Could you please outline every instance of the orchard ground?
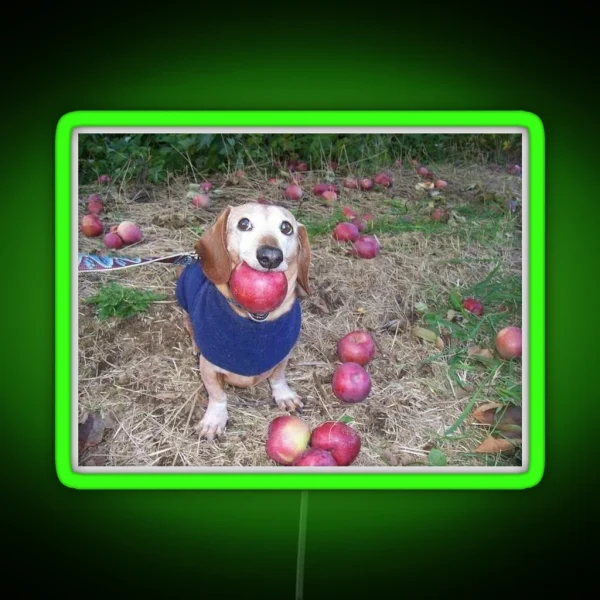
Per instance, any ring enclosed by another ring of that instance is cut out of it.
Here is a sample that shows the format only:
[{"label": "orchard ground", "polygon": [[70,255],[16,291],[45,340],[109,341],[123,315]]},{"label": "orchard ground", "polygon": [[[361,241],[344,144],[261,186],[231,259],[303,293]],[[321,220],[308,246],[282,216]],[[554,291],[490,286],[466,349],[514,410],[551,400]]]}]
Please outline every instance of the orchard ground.
[{"label": "orchard ground", "polygon": [[[287,370],[288,381],[306,404],[300,415],[313,428],[325,420],[345,420],[359,433],[363,446],[354,466],[374,466],[446,464],[450,466],[521,465],[521,450],[493,453],[475,452],[490,432],[473,418],[473,409],[486,402],[521,406],[521,360],[499,360],[494,345],[495,334],[506,325],[521,325],[521,179],[501,166],[451,163],[427,166],[449,185],[436,197],[416,185],[425,181],[406,160],[404,166],[390,167],[394,186],[366,192],[342,188],[343,175],[335,180],[341,191],[334,205],[310,193],[315,183],[324,181],[325,171],[304,173],[300,182],[305,197],[299,203],[286,200],[283,192],[290,179],[280,175],[279,185],[272,185],[259,169],[246,168],[244,177],[212,177],[211,203],[205,208],[195,208],[186,194],[194,178],[171,179],[166,186],[146,186],[143,192],[121,182],[80,187],[79,220],[86,212],[86,198],[97,191],[106,206],[100,217],[107,228],[128,219],[142,226],[143,242],[114,252],[124,256],[162,256],[192,250],[199,235],[212,224],[223,208],[263,198],[289,208],[310,231],[312,296],[302,298],[304,326]],[[264,451],[268,424],[283,412],[273,403],[268,382],[250,390],[227,387],[230,420],[224,437],[212,442],[200,439],[194,427],[201,419],[208,401],[175,296],[176,273],[173,265],[155,264],[111,272],[79,274],[79,377],[78,412],[80,424],[95,414],[105,427],[101,442],[82,451],[80,464],[115,466],[274,466]],[[367,367],[374,383],[369,397],[360,404],[342,404],[330,390],[338,340],[353,329],[368,329],[377,344],[376,356]],[[97,306],[84,302],[110,283],[166,296],[131,318],[98,319]],[[350,257],[346,244],[335,242],[330,233],[342,216],[343,205],[376,217],[364,233],[378,236],[382,253],[372,261]],[[477,297],[486,310],[481,318],[460,312],[456,298]],[[88,238],[79,233],[79,252],[107,253],[101,238]],[[433,330],[441,337],[436,345],[413,334],[415,325]],[[431,211],[441,205],[450,215],[448,222],[432,222]],[[468,354],[473,345],[491,350],[492,359]],[[506,205],[513,200],[517,206],[513,213]]]}]

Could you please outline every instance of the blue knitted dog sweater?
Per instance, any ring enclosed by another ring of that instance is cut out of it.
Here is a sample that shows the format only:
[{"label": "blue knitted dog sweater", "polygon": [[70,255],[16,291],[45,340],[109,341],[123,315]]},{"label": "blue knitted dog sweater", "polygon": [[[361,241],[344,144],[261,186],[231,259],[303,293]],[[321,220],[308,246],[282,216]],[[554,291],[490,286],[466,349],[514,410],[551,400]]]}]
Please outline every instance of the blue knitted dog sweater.
[{"label": "blue knitted dog sweater", "polygon": [[301,307],[297,297],[291,310],[275,321],[257,322],[236,314],[229,302],[217,289],[204,273],[198,261],[185,267],[176,284],[176,297],[179,304],[189,315],[193,326],[195,340],[201,354],[214,365],[236,374],[246,376],[256,376],[273,368],[289,354],[299,337],[301,325]]}]

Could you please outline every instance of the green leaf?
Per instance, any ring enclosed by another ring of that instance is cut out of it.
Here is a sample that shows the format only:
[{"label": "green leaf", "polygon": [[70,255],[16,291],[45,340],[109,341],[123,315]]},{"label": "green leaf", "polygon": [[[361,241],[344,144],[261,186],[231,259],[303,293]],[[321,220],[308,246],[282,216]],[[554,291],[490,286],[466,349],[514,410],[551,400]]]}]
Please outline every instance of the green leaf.
[{"label": "green leaf", "polygon": [[350,416],[346,415],[343,415],[339,420],[339,422],[347,424],[354,422],[354,418]]},{"label": "green leaf", "polygon": [[462,311],[463,307],[462,308],[462,303],[460,295],[456,292],[452,292],[450,296],[450,302],[452,307],[457,310]]},{"label": "green leaf", "polygon": [[430,466],[447,466],[447,459],[444,453],[440,449],[434,448],[429,452],[428,459]]}]

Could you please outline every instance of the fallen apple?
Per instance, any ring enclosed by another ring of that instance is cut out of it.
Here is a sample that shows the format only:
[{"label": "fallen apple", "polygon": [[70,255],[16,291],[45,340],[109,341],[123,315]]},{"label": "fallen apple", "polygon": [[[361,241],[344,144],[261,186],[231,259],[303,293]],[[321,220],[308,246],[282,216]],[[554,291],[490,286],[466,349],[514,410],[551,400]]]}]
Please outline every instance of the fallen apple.
[{"label": "fallen apple", "polygon": [[294,460],[293,466],[338,466],[337,463],[329,451],[317,448],[309,448]]},{"label": "fallen apple", "polygon": [[374,181],[375,184],[385,187],[389,187],[392,183],[392,180],[388,173],[384,172],[381,172],[375,176]]},{"label": "fallen apple", "polygon": [[210,191],[213,187],[212,183],[208,181],[204,181],[200,186],[202,190],[206,192]]},{"label": "fallen apple", "polygon": [[357,218],[353,218],[350,222],[356,226],[359,232],[363,232],[366,228],[367,225],[365,221]]},{"label": "fallen apple", "polygon": [[425,176],[429,173],[429,171],[426,167],[422,166],[417,169],[418,174]]},{"label": "fallen apple", "polygon": [[278,184],[278,180],[277,179],[272,177],[268,179],[268,183],[272,185],[276,185]]},{"label": "fallen apple", "polygon": [[266,453],[272,460],[282,465],[290,466],[307,448],[310,437],[310,430],[307,423],[297,416],[289,415],[283,415],[274,419],[269,425],[266,446]]},{"label": "fallen apple", "polygon": [[358,239],[359,235],[359,231],[355,224],[348,222],[341,222],[336,225],[333,231],[332,236],[338,241],[348,242],[352,242]]},{"label": "fallen apple", "polygon": [[367,259],[372,259],[378,256],[380,252],[380,245],[378,239],[374,236],[360,235],[354,242],[351,250],[351,254],[360,258]]},{"label": "fallen apple", "polygon": [[327,451],[331,454],[338,466],[347,466],[353,463],[358,456],[361,446],[361,440],[358,434],[350,427],[342,422],[331,421],[327,421],[317,426],[311,434],[310,443],[311,448]]},{"label": "fallen apple", "polygon": [[126,246],[141,241],[142,237],[142,232],[140,228],[136,223],[129,221],[124,221],[117,226],[116,233],[120,236]]},{"label": "fallen apple", "polygon": [[367,222],[373,221],[375,217],[370,213],[366,213],[362,215],[362,219]]},{"label": "fallen apple", "polygon": [[351,189],[358,189],[359,185],[358,180],[354,178],[346,178],[343,182],[342,184],[344,188]]},{"label": "fallen apple", "polygon": [[328,190],[328,191],[323,192],[322,197],[327,201],[333,203],[337,199],[337,195],[336,192]]},{"label": "fallen apple", "polygon": [[366,399],[371,390],[372,384],[370,375],[359,363],[347,362],[338,366],[335,370],[332,379],[332,390],[335,396],[340,400],[344,402],[351,403],[361,402]]},{"label": "fallen apple", "polygon": [[305,172],[309,170],[309,167],[307,163],[303,162],[299,162],[296,166],[296,170],[299,172]]},{"label": "fallen apple", "polygon": [[433,210],[431,214],[431,219],[434,221],[438,221],[443,222],[447,221],[449,216],[447,212],[447,211],[440,207],[438,207]]},{"label": "fallen apple", "polygon": [[447,182],[441,179],[437,179],[435,183],[435,188],[440,189],[446,188],[448,184],[447,183]]},{"label": "fallen apple", "polygon": [[344,215],[348,218],[353,219],[358,217],[358,213],[354,210],[349,207],[343,207],[342,211]]},{"label": "fallen apple", "polygon": [[328,184],[324,183],[319,183],[314,186],[312,190],[314,195],[319,196],[320,196],[325,192],[329,190],[329,188]]},{"label": "fallen apple", "polygon": [[120,249],[123,245],[123,241],[121,237],[116,233],[112,232],[108,232],[104,237],[104,243],[107,248],[114,249]]},{"label": "fallen apple", "polygon": [[203,208],[207,206],[210,202],[210,197],[206,194],[196,194],[192,199],[192,203],[194,207],[199,208]]},{"label": "fallen apple", "polygon": [[84,235],[88,237],[96,237],[102,234],[104,230],[103,224],[99,218],[96,214],[88,214],[83,217],[81,221],[81,230]]},{"label": "fallen apple", "polygon": [[87,209],[89,213],[95,214],[99,215],[104,209],[104,204],[99,200],[92,200],[88,202]]},{"label": "fallen apple", "polygon": [[345,335],[338,341],[337,348],[337,353],[339,358],[342,363],[347,363],[352,362],[364,366],[373,359],[375,352],[375,344],[373,339],[367,331],[361,330],[355,330]]},{"label": "fallen apple", "polygon": [[503,359],[511,359],[519,357],[522,355],[522,331],[519,327],[513,326],[504,328],[498,332],[495,342],[498,353]]},{"label": "fallen apple", "polygon": [[287,278],[283,272],[268,271],[264,272],[252,268],[246,263],[242,261],[233,271],[229,283],[230,290],[234,298],[240,305],[253,314],[263,314],[271,312],[281,305],[287,294],[288,288]]},{"label": "fallen apple", "polygon": [[294,184],[291,184],[286,187],[285,195],[291,200],[296,201],[301,199],[303,195],[303,191],[299,186]]},{"label": "fallen apple", "polygon": [[359,185],[360,189],[365,191],[370,190],[372,189],[374,185],[372,180],[369,178],[364,178],[360,180]]},{"label": "fallen apple", "polygon": [[463,308],[469,312],[477,316],[481,316],[483,313],[483,306],[480,301],[473,298],[465,298],[462,303]]},{"label": "fallen apple", "polygon": [[104,175],[100,175],[98,179],[98,182],[102,184],[106,184],[110,183],[111,179],[109,175],[103,174]]}]

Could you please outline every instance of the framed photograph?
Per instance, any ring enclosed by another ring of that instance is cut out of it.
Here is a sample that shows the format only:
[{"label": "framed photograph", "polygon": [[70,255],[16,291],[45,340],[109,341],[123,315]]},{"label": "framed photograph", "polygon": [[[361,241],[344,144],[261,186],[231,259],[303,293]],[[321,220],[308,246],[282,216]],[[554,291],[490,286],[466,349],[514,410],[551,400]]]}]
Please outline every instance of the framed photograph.
[{"label": "framed photograph", "polygon": [[81,111],[63,115],[56,131],[56,468],[60,482],[75,489],[527,489],[539,483],[544,473],[544,128],[536,114],[519,111]]}]

